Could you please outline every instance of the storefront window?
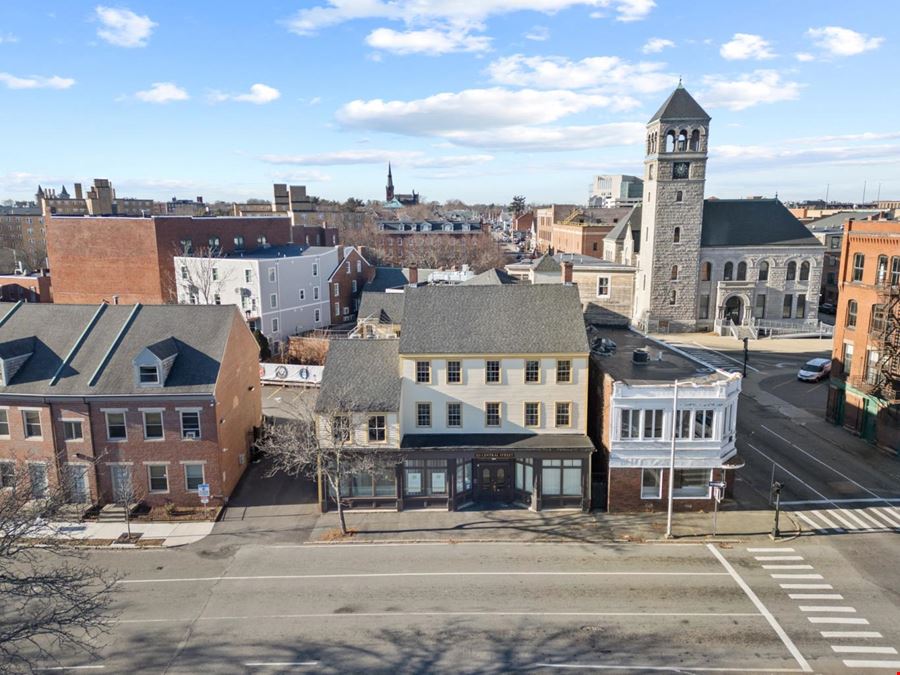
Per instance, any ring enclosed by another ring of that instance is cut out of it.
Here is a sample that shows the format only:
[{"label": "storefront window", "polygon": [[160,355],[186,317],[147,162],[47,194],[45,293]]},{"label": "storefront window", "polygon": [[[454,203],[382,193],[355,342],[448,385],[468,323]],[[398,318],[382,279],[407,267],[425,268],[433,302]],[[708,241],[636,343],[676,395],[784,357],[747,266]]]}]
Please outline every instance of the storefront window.
[{"label": "storefront window", "polygon": [[456,469],[456,487],[457,493],[467,491],[472,489],[472,462],[465,462],[463,463],[458,463]]},{"label": "storefront window", "polygon": [[707,498],[709,491],[709,484],[711,474],[709,469],[683,469],[675,471],[673,489],[673,496],[677,498]]},{"label": "storefront window", "polygon": [[562,495],[572,495],[577,496],[582,494],[582,477],[581,460],[563,460],[563,471],[562,469],[563,478],[562,482],[563,488]]},{"label": "storefront window", "polygon": [[543,460],[542,465],[542,494],[546,496],[557,495],[561,495],[561,466],[562,460]]},{"label": "storefront window", "polygon": [[642,469],[642,476],[641,499],[659,499],[661,495],[661,469]]},{"label": "storefront window", "polygon": [[533,489],[533,459],[524,459],[516,461],[516,489],[523,492],[531,493]]},{"label": "storefront window", "polygon": [[404,493],[409,496],[446,495],[448,491],[447,480],[447,460],[405,460],[404,465],[405,480]]}]

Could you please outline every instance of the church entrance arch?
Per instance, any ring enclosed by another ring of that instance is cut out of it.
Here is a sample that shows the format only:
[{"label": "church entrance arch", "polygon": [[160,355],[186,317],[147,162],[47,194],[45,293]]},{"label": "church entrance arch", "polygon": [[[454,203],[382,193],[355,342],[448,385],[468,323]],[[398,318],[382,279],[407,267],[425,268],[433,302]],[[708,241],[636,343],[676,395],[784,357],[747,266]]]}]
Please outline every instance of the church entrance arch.
[{"label": "church entrance arch", "polygon": [[739,296],[731,296],[725,302],[723,318],[726,320],[730,320],[736,325],[741,325],[743,314],[743,302]]}]

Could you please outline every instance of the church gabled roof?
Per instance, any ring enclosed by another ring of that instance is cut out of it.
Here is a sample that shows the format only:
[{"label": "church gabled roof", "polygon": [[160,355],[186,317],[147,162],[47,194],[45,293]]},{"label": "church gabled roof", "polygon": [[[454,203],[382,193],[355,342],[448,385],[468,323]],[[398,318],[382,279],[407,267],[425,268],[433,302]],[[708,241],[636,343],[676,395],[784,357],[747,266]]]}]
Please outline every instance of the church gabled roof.
[{"label": "church gabled roof", "polygon": [[799,246],[820,245],[818,240],[778,199],[709,199],[704,202],[701,247],[780,246]]},{"label": "church gabled roof", "polygon": [[708,122],[711,118],[680,83],[677,87],[648,122],[649,123],[659,120],[700,120]]}]

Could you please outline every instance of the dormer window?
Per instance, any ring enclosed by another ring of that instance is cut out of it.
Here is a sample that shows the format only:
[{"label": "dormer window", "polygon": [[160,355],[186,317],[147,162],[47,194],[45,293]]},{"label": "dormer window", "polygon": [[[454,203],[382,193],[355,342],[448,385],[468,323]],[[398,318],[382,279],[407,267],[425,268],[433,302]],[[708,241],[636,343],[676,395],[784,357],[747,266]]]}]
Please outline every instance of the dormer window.
[{"label": "dormer window", "polygon": [[178,345],[172,337],[150,345],[142,350],[135,358],[133,362],[135,383],[137,387],[163,387],[173,366],[178,354]]},{"label": "dormer window", "polygon": [[139,366],[139,382],[142,384],[159,384],[159,372],[157,366]]}]

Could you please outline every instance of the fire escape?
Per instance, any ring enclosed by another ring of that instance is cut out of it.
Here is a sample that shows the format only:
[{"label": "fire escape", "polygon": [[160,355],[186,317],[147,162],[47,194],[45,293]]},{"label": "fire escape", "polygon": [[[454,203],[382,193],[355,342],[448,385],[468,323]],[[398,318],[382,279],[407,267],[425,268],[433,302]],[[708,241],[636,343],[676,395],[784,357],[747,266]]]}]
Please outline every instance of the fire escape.
[{"label": "fire escape", "polygon": [[892,283],[895,279],[888,278],[876,284],[877,304],[873,314],[869,338],[869,351],[877,353],[877,360],[871,363],[867,362],[860,386],[863,391],[881,399],[889,406],[900,404],[900,284]]}]

